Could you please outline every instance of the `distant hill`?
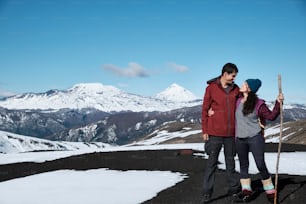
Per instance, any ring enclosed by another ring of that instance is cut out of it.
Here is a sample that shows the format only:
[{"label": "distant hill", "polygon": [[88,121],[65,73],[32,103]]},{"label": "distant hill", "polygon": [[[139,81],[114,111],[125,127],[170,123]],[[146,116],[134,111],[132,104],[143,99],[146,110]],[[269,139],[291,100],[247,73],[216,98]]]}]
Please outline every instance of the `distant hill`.
[{"label": "distant hill", "polygon": [[[133,143],[136,145],[170,144],[185,143],[194,143],[203,142],[201,128],[200,124],[196,124],[188,122],[169,122],[160,127],[152,132],[152,133],[147,135]],[[297,121],[292,121],[284,123],[283,125],[282,142],[286,143],[295,144],[306,144],[306,120],[299,120]],[[279,142],[280,132],[280,127],[279,123],[274,125],[269,125],[265,130],[265,137],[267,143],[272,142]]]},{"label": "distant hill", "polygon": [[[306,145],[306,121],[305,119],[301,119],[301,120],[294,121],[290,121],[283,124],[283,128],[282,139],[283,142],[293,144],[301,144]],[[268,132],[269,135],[265,138],[269,141],[275,142],[274,141],[278,142],[279,138],[279,130],[280,126],[278,125],[275,126],[270,128],[271,132]],[[275,130],[275,134],[274,132]]]},{"label": "distant hill", "polygon": [[[86,149],[100,149],[109,146],[109,144],[101,142],[75,142],[53,141],[42,139],[0,131],[0,153],[30,152],[33,151],[50,151],[73,150],[88,148]],[[134,138],[130,138],[129,142],[124,143],[134,146],[145,145],[170,144],[193,143],[203,143],[200,123],[199,125],[191,122],[183,122],[174,121],[170,122],[166,122],[156,128],[152,128],[148,134],[144,134]],[[306,145],[306,120],[299,120],[284,123],[283,135],[282,139],[283,143],[298,144]],[[274,142],[278,142],[280,134],[279,123],[273,126],[267,127],[265,133],[266,143]]]}]

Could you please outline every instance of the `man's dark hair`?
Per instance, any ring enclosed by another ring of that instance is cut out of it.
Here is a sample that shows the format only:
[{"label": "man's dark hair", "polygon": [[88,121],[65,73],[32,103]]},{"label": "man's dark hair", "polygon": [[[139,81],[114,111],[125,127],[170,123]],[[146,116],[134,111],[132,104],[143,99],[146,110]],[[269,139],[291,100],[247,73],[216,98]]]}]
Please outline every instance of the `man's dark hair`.
[{"label": "man's dark hair", "polygon": [[236,65],[232,63],[226,63],[223,67],[222,71],[222,75],[226,72],[230,74],[233,73],[238,73],[238,69]]}]

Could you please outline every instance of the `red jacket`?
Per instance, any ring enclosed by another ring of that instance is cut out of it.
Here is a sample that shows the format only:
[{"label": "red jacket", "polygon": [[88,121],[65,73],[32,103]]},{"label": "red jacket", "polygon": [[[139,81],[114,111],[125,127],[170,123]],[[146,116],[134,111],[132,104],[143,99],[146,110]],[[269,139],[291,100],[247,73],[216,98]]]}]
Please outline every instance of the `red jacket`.
[{"label": "red jacket", "polygon": [[[228,94],[222,86],[220,82],[220,77],[213,80],[206,82],[209,84],[207,85],[203,101],[202,112],[202,133],[215,136],[230,137],[235,136],[235,117],[236,101],[239,96],[239,87],[235,84],[232,85],[231,89]],[[213,116],[208,116],[208,111],[211,107],[214,112]]]}]

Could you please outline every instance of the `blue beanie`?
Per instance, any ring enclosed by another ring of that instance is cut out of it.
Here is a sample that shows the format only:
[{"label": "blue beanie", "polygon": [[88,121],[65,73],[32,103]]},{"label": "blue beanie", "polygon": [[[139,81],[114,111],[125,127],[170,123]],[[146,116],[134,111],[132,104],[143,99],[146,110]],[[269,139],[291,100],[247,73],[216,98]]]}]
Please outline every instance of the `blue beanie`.
[{"label": "blue beanie", "polygon": [[252,92],[256,93],[261,86],[262,82],[261,84],[261,80],[257,79],[247,79],[246,81],[248,85]]}]

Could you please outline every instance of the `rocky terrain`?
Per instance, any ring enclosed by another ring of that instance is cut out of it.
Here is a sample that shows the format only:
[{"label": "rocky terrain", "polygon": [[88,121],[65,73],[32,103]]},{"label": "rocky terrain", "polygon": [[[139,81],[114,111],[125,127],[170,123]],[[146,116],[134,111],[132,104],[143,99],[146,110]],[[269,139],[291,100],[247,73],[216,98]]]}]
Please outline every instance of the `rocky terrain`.
[{"label": "rocky terrain", "polygon": [[[200,129],[201,115],[201,106],[194,106],[192,107],[187,107],[164,112],[130,112],[108,113],[93,109],[83,109],[79,110],[65,109],[57,111],[18,110],[9,110],[4,108],[0,108],[0,130],[24,135],[53,140],[92,142],[102,142],[121,145],[130,143],[154,132],[167,127],[169,122],[174,122],[178,129],[182,126],[191,127],[195,129]],[[304,135],[304,127],[306,115],[306,110],[302,109],[291,108],[284,110],[284,121],[290,123],[286,123],[286,127],[291,126],[293,127],[286,130],[286,134],[299,134]],[[279,123],[279,118],[272,122],[268,123],[268,127]]]}]

